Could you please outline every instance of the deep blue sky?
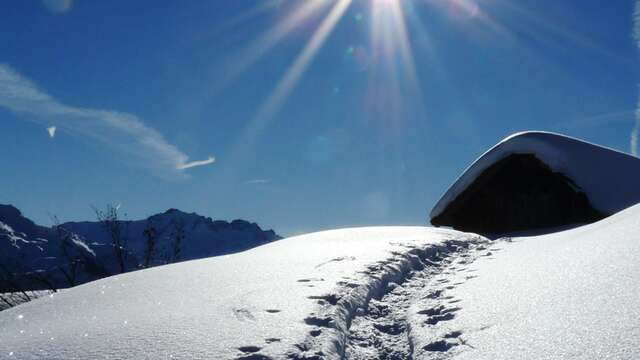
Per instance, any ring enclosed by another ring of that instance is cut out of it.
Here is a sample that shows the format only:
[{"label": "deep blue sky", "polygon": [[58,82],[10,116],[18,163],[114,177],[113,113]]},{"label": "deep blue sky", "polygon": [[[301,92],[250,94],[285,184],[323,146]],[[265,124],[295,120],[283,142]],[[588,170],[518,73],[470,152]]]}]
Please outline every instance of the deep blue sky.
[{"label": "deep blue sky", "polygon": [[[427,212],[466,166],[489,147],[513,132],[533,129],[560,132],[628,152],[637,98],[637,52],[632,35],[634,1],[589,0],[353,0],[322,45],[291,84],[291,91],[279,93],[278,84],[296,69],[295,63],[318,29],[327,28],[329,12],[339,13],[339,0],[83,1],[5,1],[0,12],[0,160],[0,203],[12,203],[37,222],[49,224],[49,213],[66,220],[92,219],[91,205],[120,204],[130,218],[140,218],[172,207],[221,219],[246,218],[285,234],[356,225],[426,224]],[[213,156],[216,163],[181,170],[174,167]],[[296,13],[318,4],[303,21],[293,22]],[[47,135],[48,126],[58,127],[54,137]],[[278,38],[272,28],[285,28]]]}]

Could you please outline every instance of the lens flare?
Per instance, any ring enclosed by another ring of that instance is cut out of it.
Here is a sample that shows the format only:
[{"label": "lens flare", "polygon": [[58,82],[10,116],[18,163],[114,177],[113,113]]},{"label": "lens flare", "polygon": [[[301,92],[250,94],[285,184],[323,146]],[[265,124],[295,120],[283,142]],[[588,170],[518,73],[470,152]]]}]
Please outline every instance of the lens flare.
[{"label": "lens flare", "polygon": [[276,41],[287,33],[286,29],[299,23],[299,19],[312,15],[314,9],[318,8],[328,3],[335,2],[328,14],[314,32],[309,41],[298,55],[267,99],[259,108],[256,114],[246,127],[236,149],[232,153],[239,153],[250,151],[253,147],[256,139],[267,127],[269,122],[280,109],[286,99],[298,82],[328,38],[351,4],[352,0],[318,0],[305,2],[307,5],[301,7],[294,17],[285,21],[286,27],[278,26],[275,31],[271,31],[265,40],[271,42]]},{"label": "lens flare", "polygon": [[[373,119],[381,119],[395,126],[402,126],[402,122],[408,121],[406,116],[410,110],[414,118],[424,110],[422,85],[425,81],[420,81],[414,53],[414,46],[418,45],[422,58],[421,63],[436,69],[440,76],[447,78],[445,62],[440,61],[432,30],[433,19],[445,19],[445,23],[469,35],[474,41],[503,39],[515,43],[523,29],[513,30],[513,19],[498,21],[493,15],[503,15],[508,11],[554,34],[560,34],[572,41],[589,45],[588,41],[530,14],[509,0],[274,0],[265,8],[278,10],[278,21],[249,45],[225,75],[227,81],[231,81],[293,34],[298,38],[313,24],[318,23],[317,27],[311,30],[307,41],[293,58],[286,70],[246,125],[232,152],[244,153],[253,151],[256,139],[261,135],[278,113],[314,61],[316,56],[330,38],[339,23],[346,18],[351,19],[353,26],[361,27],[366,24],[369,37],[346,46],[345,53],[351,67],[368,77],[368,86],[363,93],[363,105]],[[335,83],[332,94],[341,96],[348,86]],[[357,8],[349,17],[345,16],[351,8]],[[500,14],[492,12],[501,6]],[[442,26],[443,21],[438,21],[436,26]],[[265,7],[255,11],[261,13]]]}]

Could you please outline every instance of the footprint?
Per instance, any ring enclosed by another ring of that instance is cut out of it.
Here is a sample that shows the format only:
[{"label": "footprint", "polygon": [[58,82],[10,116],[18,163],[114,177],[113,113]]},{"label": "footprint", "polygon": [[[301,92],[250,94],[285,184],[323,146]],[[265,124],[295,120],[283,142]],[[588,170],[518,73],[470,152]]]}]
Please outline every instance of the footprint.
[{"label": "footprint", "polygon": [[256,346],[242,346],[244,347],[240,347],[237,349],[245,353],[255,353],[261,350],[261,348]]},{"label": "footprint", "polygon": [[312,330],[308,333],[313,337],[317,337],[317,336],[321,335],[322,331],[323,330],[317,329],[313,329],[315,330]]},{"label": "footprint", "polygon": [[375,324],[373,325],[375,329],[386,334],[393,335],[398,335],[404,332],[406,330],[405,329],[404,325],[397,323],[393,323],[389,324]]},{"label": "footprint", "polygon": [[350,256],[346,256],[342,257],[338,257],[319,264],[315,266],[315,268],[319,268],[319,267],[323,266],[332,262],[351,261],[355,261],[356,259],[356,257]]},{"label": "footprint", "polygon": [[240,308],[242,309],[233,309],[234,314],[238,320],[243,321],[251,321],[255,320],[255,318],[249,310]]},{"label": "footprint", "polygon": [[450,339],[451,338],[459,338],[462,334],[462,332],[460,331],[453,331],[444,335],[444,338]]},{"label": "footprint", "polygon": [[328,295],[314,296],[309,296],[308,299],[325,301],[330,304],[335,306],[338,302],[340,300],[340,296],[339,296],[335,294],[326,294]]},{"label": "footprint", "polygon": [[268,313],[278,313],[282,311],[278,309],[266,309],[268,310],[264,310]]},{"label": "footprint", "polygon": [[329,317],[320,318],[320,317],[311,316],[304,319],[304,322],[308,325],[316,326],[321,327],[333,327],[333,320]]},{"label": "footprint", "polygon": [[442,294],[443,290],[436,290],[427,295],[426,298],[434,299],[439,298]]},{"label": "footprint", "polygon": [[338,284],[336,285],[343,286],[349,288],[356,288],[360,286],[359,284],[348,282],[340,281],[336,283]]},{"label": "footprint", "polygon": [[270,357],[265,355],[259,354],[249,354],[251,355],[242,356],[235,359],[236,360],[272,360],[274,359]]},{"label": "footprint", "polygon": [[445,314],[433,316],[429,317],[425,322],[426,324],[431,325],[435,325],[439,323],[439,322],[452,320],[455,316],[453,313],[445,313]]},{"label": "footprint", "polygon": [[266,337],[265,342],[268,344],[276,342],[281,342],[281,339],[279,338],[267,338]]},{"label": "footprint", "polygon": [[430,316],[441,315],[445,314],[454,313],[462,309],[458,307],[448,308],[447,308],[441,305],[437,307],[419,311],[418,310],[417,314]]},{"label": "footprint", "polygon": [[443,340],[439,340],[439,341],[434,342],[427,345],[423,347],[423,351],[424,350],[431,352],[445,352],[458,344],[448,342]]},{"label": "footprint", "polygon": [[306,278],[304,279],[300,279],[296,281],[299,282],[305,282],[303,283],[309,282],[313,282],[324,281],[324,279],[322,278]]}]

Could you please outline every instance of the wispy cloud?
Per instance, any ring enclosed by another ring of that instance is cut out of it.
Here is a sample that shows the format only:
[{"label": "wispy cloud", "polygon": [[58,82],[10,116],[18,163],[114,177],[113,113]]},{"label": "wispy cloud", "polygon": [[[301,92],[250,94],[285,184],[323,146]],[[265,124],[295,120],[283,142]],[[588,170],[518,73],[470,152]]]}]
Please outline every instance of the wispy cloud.
[{"label": "wispy cloud", "polygon": [[55,13],[65,13],[71,10],[71,9],[73,5],[73,0],[42,0],[43,4],[50,12]]},{"label": "wispy cloud", "polygon": [[605,126],[616,123],[631,122],[635,119],[636,109],[627,109],[629,110],[624,110],[602,113],[566,121],[560,122],[555,126],[555,130],[561,131],[573,129],[578,129],[591,128]]},{"label": "wispy cloud", "polygon": [[269,179],[251,179],[253,180],[248,180],[244,182],[244,184],[249,185],[263,184],[267,184],[271,182],[271,180]]},{"label": "wispy cloud", "polygon": [[75,107],[64,104],[38,88],[33,82],[25,78],[8,65],[0,64],[0,106],[18,114],[25,114],[24,120],[37,122],[46,125],[55,122],[59,128],[63,128],[70,133],[99,141],[116,149],[121,155],[122,160],[136,163],[149,169],[162,176],[183,174],[182,170],[197,166],[209,164],[213,162],[212,158],[198,162],[189,162],[188,156],[175,146],[166,141],[161,133],[145,124],[141,119],[134,115],[117,111]]},{"label": "wispy cloud", "polygon": [[[630,143],[631,153],[635,156],[639,155],[638,143],[640,134],[640,98],[639,98],[635,116],[636,116],[636,120],[635,125],[631,133],[630,138]],[[633,37],[639,49],[640,49],[640,0],[638,0],[635,5],[634,14],[634,19]]]},{"label": "wispy cloud", "polygon": [[215,162],[215,158],[211,156],[204,160],[193,161],[177,165],[177,169],[187,169],[202,166],[211,164]]},{"label": "wispy cloud", "polygon": [[57,130],[56,126],[50,126],[52,127],[48,127],[47,130],[48,133],[50,138],[54,138],[56,134],[56,130]]}]

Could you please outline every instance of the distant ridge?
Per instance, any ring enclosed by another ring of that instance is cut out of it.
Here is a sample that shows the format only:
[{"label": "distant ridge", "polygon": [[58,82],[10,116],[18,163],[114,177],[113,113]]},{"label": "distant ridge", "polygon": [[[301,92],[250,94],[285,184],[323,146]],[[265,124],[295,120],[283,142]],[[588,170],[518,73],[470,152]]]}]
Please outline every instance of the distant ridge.
[{"label": "distant ridge", "polygon": [[171,263],[239,252],[277,240],[282,239],[272,230],[262,230],[258,224],[243,220],[216,220],[193,213],[187,213],[173,208],[141,220],[117,220],[109,224],[118,231],[122,246],[123,266],[120,266],[113,245],[113,234],[105,222],[95,221],[69,222],[50,227],[40,226],[27,218],[14,206],[0,204],[0,292],[12,292],[20,290],[36,290],[65,288],[122,272],[122,267],[125,272]]}]

